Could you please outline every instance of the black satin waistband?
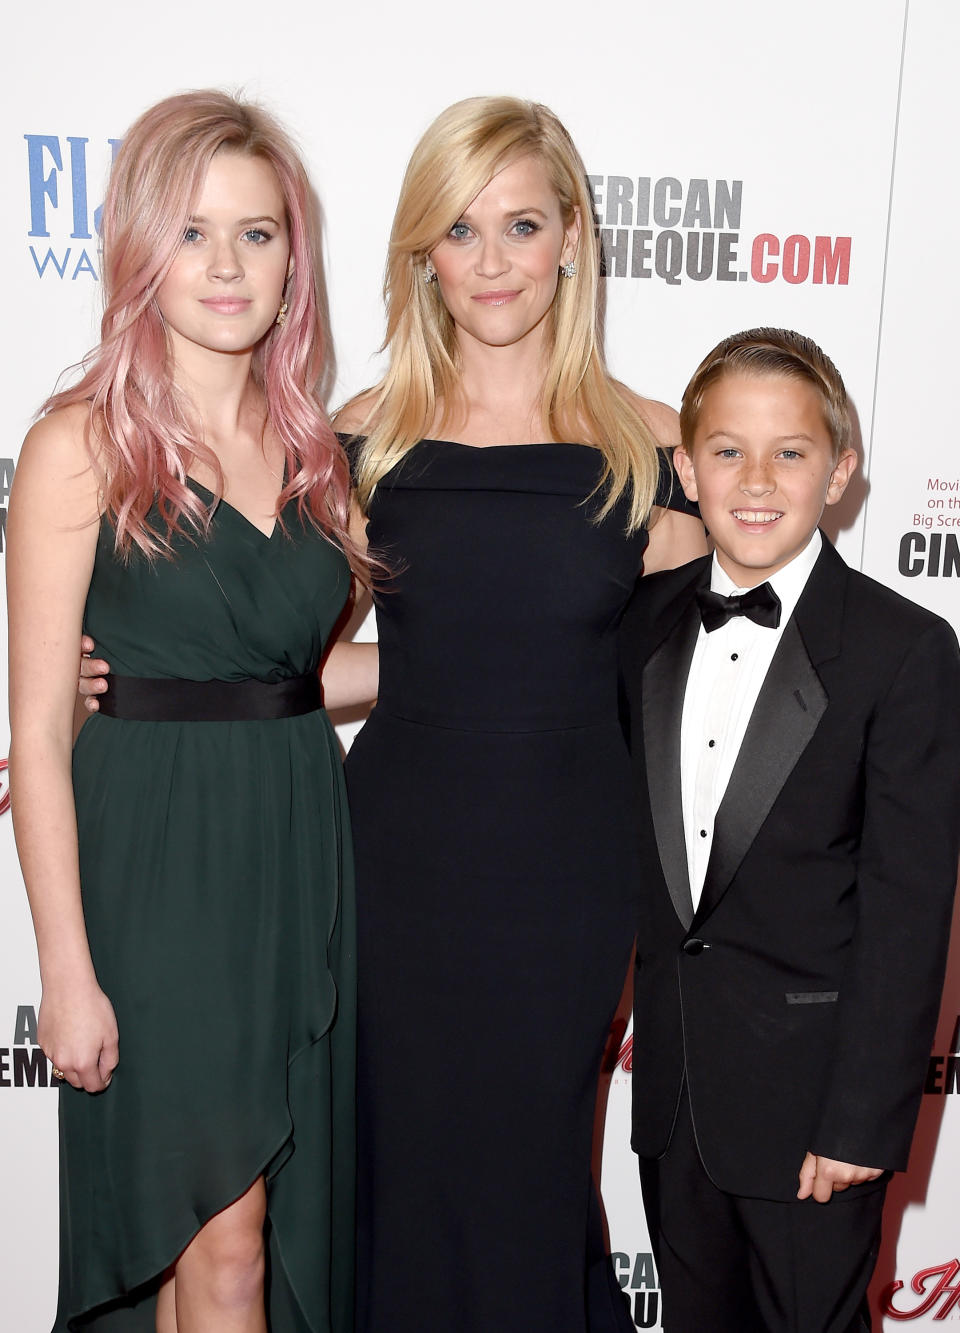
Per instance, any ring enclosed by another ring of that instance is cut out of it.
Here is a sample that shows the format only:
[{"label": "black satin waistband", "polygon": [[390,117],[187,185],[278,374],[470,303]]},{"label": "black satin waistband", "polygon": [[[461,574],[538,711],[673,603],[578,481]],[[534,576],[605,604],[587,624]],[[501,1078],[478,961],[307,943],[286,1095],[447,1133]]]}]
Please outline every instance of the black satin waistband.
[{"label": "black satin waistband", "polygon": [[139,721],[212,722],[270,720],[299,716],[323,708],[318,674],[311,674],[275,682],[246,679],[234,682],[217,680],[201,681],[109,675],[107,693],[98,696],[101,713],[108,717]]}]

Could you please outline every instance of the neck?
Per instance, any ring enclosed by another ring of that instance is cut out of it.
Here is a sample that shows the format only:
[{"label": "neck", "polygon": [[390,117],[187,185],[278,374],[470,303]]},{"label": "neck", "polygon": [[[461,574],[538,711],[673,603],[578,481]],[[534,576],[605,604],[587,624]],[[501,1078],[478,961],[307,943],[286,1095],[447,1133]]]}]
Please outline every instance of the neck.
[{"label": "neck", "polygon": [[174,347],[174,380],[189,400],[198,419],[202,438],[214,448],[216,441],[229,441],[249,429],[254,415],[262,421],[263,409],[262,395],[251,376],[252,352],[229,354],[214,352],[191,345],[187,348]]},{"label": "neck", "polygon": [[456,423],[467,436],[476,430],[482,435],[505,436],[488,442],[509,443],[536,442],[542,434],[541,411],[544,364],[543,338],[529,335],[518,343],[493,348],[464,336],[458,338],[461,368],[461,384],[463,399],[463,419]]}]

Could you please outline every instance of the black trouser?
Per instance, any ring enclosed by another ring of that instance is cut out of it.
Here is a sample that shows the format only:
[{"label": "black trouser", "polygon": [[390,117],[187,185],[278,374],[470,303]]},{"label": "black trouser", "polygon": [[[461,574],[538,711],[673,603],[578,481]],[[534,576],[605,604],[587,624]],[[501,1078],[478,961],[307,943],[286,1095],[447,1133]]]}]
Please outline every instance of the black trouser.
[{"label": "black trouser", "polygon": [[840,1191],[825,1205],[812,1200],[785,1202],[735,1196],[721,1191],[709,1180],[696,1147],[687,1095],[684,1089],[676,1127],[665,1157],[655,1161],[640,1159],[640,1170],[647,1220],[661,1283],[664,1333],[869,1333],[871,1323],[865,1294],[877,1259],[885,1182]]}]

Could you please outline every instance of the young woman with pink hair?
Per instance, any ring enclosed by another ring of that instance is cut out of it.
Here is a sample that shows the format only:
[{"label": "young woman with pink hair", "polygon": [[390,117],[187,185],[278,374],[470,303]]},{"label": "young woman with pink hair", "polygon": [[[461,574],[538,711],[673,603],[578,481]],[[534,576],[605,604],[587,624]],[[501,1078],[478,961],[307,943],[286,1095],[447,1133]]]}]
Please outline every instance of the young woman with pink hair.
[{"label": "young woman with pink hair", "polygon": [[[316,668],[363,560],[348,534],[349,469],[315,394],[323,359],[318,296],[319,240],[304,169],[288,138],[264,112],[217,92],[173,96],[144,113],[127,135],[112,172],[103,218],[105,312],[101,340],[75,386],[52,397],[23,445],[9,513],[13,818],[36,930],[43,988],[38,1037],[61,1080],[61,1277],[57,1332],[96,1320],[96,1327],[180,1333],[266,1333],[345,1333],[353,1323],[354,926],[349,834],[337,744],[321,704]],[[112,663],[111,690],[71,751],[77,640],[83,624]]]}]

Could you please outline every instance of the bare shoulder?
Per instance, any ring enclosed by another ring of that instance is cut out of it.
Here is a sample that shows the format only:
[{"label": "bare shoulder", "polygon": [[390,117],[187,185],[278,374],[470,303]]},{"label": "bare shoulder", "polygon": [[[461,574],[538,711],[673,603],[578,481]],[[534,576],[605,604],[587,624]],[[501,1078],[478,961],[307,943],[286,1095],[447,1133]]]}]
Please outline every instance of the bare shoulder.
[{"label": "bare shoulder", "polygon": [[22,445],[16,468],[13,492],[23,501],[39,492],[54,509],[63,506],[74,515],[92,518],[96,516],[99,487],[92,460],[90,414],[84,404],[74,404],[51,413],[37,421],[29,430]]},{"label": "bare shoulder", "polygon": [[623,398],[641,417],[651,431],[659,445],[664,448],[672,448],[680,443],[679,417],[677,412],[667,404],[654,399],[642,397],[625,385],[618,382],[617,387]]},{"label": "bare shoulder", "polygon": [[333,414],[333,425],[336,430],[345,434],[356,434],[370,428],[371,423],[368,419],[376,404],[377,398],[377,390],[372,388],[362,392],[351,399]]}]

